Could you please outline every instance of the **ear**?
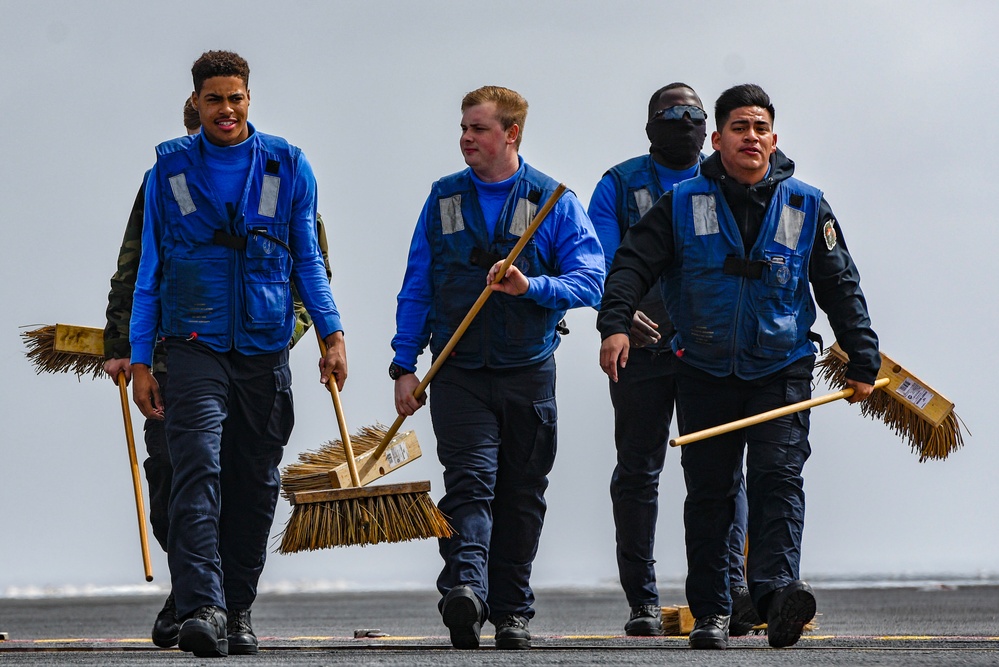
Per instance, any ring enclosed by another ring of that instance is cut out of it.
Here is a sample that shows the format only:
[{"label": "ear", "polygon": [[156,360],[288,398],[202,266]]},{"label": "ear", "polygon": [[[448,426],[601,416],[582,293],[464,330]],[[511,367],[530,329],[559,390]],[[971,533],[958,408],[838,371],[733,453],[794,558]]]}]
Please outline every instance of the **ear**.
[{"label": "ear", "polygon": [[190,100],[192,104],[195,108],[196,110],[198,107],[198,102],[199,96],[197,91],[192,91],[190,98]]},{"label": "ear", "polygon": [[248,106],[250,102],[250,90],[247,88],[246,92],[247,104]]},{"label": "ear", "polygon": [[711,144],[713,149],[717,151],[721,149],[721,144],[720,142],[721,138],[721,134],[717,131],[713,131],[711,135]]},{"label": "ear", "polygon": [[518,137],[520,133],[520,128],[518,124],[514,123],[511,127],[506,130],[506,142],[509,144],[515,144]]}]

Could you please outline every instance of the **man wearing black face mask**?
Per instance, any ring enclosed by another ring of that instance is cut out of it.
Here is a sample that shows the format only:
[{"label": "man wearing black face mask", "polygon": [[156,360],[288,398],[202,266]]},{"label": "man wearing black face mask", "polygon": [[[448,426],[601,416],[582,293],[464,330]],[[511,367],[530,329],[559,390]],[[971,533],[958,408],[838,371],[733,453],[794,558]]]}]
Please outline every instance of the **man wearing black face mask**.
[{"label": "man wearing black face mask", "polygon": [[[630,335],[632,348],[627,367],[622,368],[617,382],[610,382],[610,393],[615,412],[615,443],[618,457],[610,486],[616,530],[616,547],[619,577],[632,611],[624,629],[628,635],[651,636],[663,634],[653,554],[658,504],[658,484],[663,465],[676,393],[674,374],[675,360],[669,342],[673,331],[657,284],[646,294],[633,318]],[[665,192],[671,191],[676,184],[698,174],[706,132],[706,114],[695,91],[684,83],[672,83],[656,91],[650,101],[646,132],[650,141],[650,154],[632,158],[606,171],[591,197],[588,212],[603,248],[608,272],[622,238]],[[746,501],[744,483],[737,500],[736,516],[730,537],[730,586],[734,605],[731,635],[746,634],[759,621],[750,601],[742,564],[746,529]]]}]

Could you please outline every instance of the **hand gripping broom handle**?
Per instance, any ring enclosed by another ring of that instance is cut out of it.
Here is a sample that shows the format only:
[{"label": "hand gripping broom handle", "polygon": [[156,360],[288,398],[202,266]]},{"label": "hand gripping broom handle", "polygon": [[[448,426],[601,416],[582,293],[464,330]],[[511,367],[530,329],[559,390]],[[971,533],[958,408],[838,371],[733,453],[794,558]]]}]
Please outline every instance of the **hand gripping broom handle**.
[{"label": "hand gripping broom handle", "polygon": [[[735,421],[681,436],[669,441],[670,446],[681,446],[730,432],[814,407],[852,396],[855,391],[851,388],[846,388],[839,391],[803,401]],[[889,384],[890,378],[884,377],[877,380],[873,385],[876,390]]]},{"label": "hand gripping broom handle", "polygon": [[[348,429],[346,423],[335,376],[331,374],[326,386],[331,395],[341,436],[341,440],[344,450],[352,485],[357,488],[361,486]],[[327,347],[319,332],[317,327],[315,327],[321,353],[324,358],[327,352]]]},{"label": "hand gripping broom handle", "polygon": [[153,580],[153,576],[148,543],[145,514],[141,484],[141,480],[138,465],[128,398],[127,384],[124,372],[119,372],[116,379],[119,388],[126,439],[137,512],[142,556],[146,582]]},{"label": "hand gripping broom handle", "polygon": [[[482,292],[439,355],[426,375],[414,391],[414,396],[418,399],[423,395],[430,382],[445,362],[471,323],[493,292],[487,284]],[[502,279],[509,268],[517,258],[550,211],[556,204],[566,190],[566,186],[560,183],[535,216],[533,220],[503,262],[496,276],[496,282]],[[361,469],[361,475],[366,476],[374,466],[407,417],[399,414],[378,446]]]}]

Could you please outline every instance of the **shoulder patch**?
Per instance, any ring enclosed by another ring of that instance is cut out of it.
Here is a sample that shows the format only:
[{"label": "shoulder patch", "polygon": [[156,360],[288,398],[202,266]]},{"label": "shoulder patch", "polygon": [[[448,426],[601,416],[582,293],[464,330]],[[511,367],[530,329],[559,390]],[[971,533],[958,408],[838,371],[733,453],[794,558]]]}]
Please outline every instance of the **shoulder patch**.
[{"label": "shoulder patch", "polygon": [[823,227],[823,235],[827,249],[830,251],[837,245],[837,234],[835,228],[835,219],[831,219],[826,221]]}]

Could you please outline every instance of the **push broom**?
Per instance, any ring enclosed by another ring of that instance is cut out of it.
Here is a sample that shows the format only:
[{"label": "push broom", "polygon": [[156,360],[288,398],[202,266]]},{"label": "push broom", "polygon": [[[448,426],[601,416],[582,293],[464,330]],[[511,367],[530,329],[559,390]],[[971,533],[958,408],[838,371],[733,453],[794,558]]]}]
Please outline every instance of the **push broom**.
[{"label": "push broom", "polygon": [[[352,485],[348,488],[285,492],[294,509],[282,535],[279,553],[285,554],[336,546],[364,545],[451,536],[454,532],[429,496],[430,486],[429,481],[362,487],[335,377],[331,376],[326,385],[331,395],[341,438],[345,461]],[[321,353],[324,357],[328,348],[317,331]]]},{"label": "push broom", "polygon": [[[280,552],[286,553],[307,549],[315,549],[338,545],[337,536],[325,527],[317,524],[308,524],[307,518],[316,515],[321,510],[307,508],[308,505],[327,503],[322,494],[332,493],[330,489],[320,491],[295,493],[295,502]],[[435,360],[430,369],[414,391],[414,397],[421,399],[431,381],[449,357],[454,348],[493,292],[491,288],[487,285]],[[501,280],[541,224],[566,190],[565,184],[559,184],[552,194],[540,209],[503,262],[497,274],[496,281]],[[383,468],[375,469],[388,447],[397,441],[396,435],[407,417],[399,414],[389,429],[383,434],[380,442],[357,471],[358,479],[366,484],[388,472]]]},{"label": "push broom", "polygon": [[[946,458],[950,452],[963,445],[962,422],[953,410],[955,405],[882,352],[880,369],[873,394],[861,404],[862,414],[883,421],[908,442],[921,461]],[[725,424],[684,435],[670,441],[670,446],[681,446],[757,424],[790,414],[852,396],[854,392],[852,388],[845,388],[835,392]],[[848,357],[835,343],[816,365],[821,376],[834,386],[845,386]]]},{"label": "push broom", "polygon": [[[104,353],[103,346],[103,330],[98,328],[59,324],[47,326],[21,333],[28,350],[26,355],[36,368],[36,373],[48,372],[55,373],[72,371],[79,377],[90,374],[95,378],[103,372]],[[153,580],[140,475],[139,471],[128,399],[127,384],[124,372],[120,372],[116,379],[119,391],[137,514],[144,572],[146,581]]]}]

